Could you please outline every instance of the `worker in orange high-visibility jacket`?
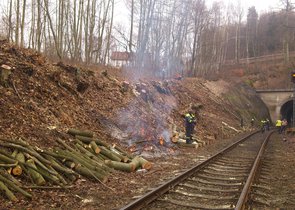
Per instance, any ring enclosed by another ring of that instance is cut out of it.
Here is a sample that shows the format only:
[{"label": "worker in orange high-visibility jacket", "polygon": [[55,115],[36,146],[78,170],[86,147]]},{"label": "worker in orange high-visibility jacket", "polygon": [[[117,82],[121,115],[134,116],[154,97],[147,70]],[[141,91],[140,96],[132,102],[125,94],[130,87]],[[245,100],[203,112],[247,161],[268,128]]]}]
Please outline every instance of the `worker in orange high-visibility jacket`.
[{"label": "worker in orange high-visibility jacket", "polygon": [[186,142],[187,144],[191,144],[193,142],[192,139],[192,135],[194,131],[194,128],[196,124],[196,119],[193,111],[192,110],[188,110],[190,111],[186,114],[185,115],[185,128]]}]

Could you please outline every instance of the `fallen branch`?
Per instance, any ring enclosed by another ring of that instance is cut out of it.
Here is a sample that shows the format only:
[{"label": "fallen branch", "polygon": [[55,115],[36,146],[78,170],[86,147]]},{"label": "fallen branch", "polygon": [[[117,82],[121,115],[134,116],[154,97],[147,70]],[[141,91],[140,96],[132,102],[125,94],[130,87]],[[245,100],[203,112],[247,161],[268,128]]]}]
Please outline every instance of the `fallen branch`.
[{"label": "fallen branch", "polygon": [[35,186],[23,186],[24,189],[67,189],[74,188],[74,186],[61,186],[63,187],[59,186],[37,186],[33,185]]},{"label": "fallen branch", "polygon": [[15,84],[12,80],[12,85],[14,90],[18,97],[21,101],[23,100],[18,91],[16,88]]},{"label": "fallen branch", "polygon": [[233,127],[224,122],[222,122],[222,125],[227,126],[225,127],[235,131],[236,132],[240,132],[240,131]]}]

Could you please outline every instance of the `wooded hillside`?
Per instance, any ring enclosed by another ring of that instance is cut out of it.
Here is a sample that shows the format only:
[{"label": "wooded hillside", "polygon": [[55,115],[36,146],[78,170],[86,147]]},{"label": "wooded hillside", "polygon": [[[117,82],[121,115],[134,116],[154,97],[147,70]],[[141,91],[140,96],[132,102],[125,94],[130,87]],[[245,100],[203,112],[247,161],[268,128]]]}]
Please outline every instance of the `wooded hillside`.
[{"label": "wooded hillside", "polygon": [[123,9],[116,7],[115,0],[82,0],[76,1],[66,0],[39,0],[35,1],[17,0],[10,0],[4,3],[1,28],[4,37],[20,46],[24,46],[35,49],[40,52],[44,52],[48,57],[73,62],[82,62],[86,64],[112,64],[111,56],[112,52],[121,51],[131,53],[125,66],[135,71],[138,77],[147,74],[159,77],[161,70],[165,69],[167,76],[173,76],[177,73],[192,76],[206,76],[223,70],[221,65],[230,60],[238,64],[240,59],[278,53],[283,53],[285,62],[289,63],[289,52],[295,51],[294,26],[295,19],[294,6],[290,0],[277,1],[280,7],[274,11],[258,14],[254,6],[244,10],[239,2],[226,5],[221,2],[216,2],[209,6],[203,0],[173,0],[168,2],[152,0],[142,1],[129,0],[124,2],[127,8],[126,15],[130,17],[129,23],[114,23],[114,12]]}]

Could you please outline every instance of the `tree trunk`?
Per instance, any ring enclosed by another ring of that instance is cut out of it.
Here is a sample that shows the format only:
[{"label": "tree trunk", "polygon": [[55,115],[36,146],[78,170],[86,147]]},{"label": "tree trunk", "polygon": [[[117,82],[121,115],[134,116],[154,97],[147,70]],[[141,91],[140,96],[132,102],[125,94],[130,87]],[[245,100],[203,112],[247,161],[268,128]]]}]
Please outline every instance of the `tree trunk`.
[{"label": "tree trunk", "polygon": [[130,28],[129,43],[129,51],[132,52],[134,51],[132,51],[133,37],[133,31],[134,15],[134,0],[131,0],[131,15],[130,24]]},{"label": "tree trunk", "polygon": [[26,4],[26,0],[23,0],[23,7],[22,14],[21,29],[21,41],[20,46],[23,47],[24,47],[24,30],[25,20]]},{"label": "tree trunk", "polygon": [[44,2],[45,6],[44,4],[45,12],[46,12],[49,23],[51,29],[51,33],[52,33],[55,45],[55,47],[57,55],[61,61],[62,57],[61,54],[59,50],[59,45],[56,35],[53,25],[51,17],[49,11],[48,0],[44,0]]},{"label": "tree trunk", "polygon": [[18,45],[19,45],[19,32],[20,20],[20,16],[19,18],[20,14],[19,10],[20,8],[20,4],[19,0],[16,0],[17,4],[16,2],[16,19],[15,34],[15,44]]},{"label": "tree trunk", "polygon": [[12,1],[14,0],[10,0],[9,7],[9,13],[8,22],[9,20],[8,25],[8,33],[7,37],[8,41],[11,41],[12,39],[12,33],[13,35],[12,26]]}]

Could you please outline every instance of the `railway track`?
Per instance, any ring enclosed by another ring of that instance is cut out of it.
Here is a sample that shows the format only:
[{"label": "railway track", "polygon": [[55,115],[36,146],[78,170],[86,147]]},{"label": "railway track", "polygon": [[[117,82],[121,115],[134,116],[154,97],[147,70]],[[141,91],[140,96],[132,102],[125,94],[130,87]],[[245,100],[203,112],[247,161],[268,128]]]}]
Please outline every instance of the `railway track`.
[{"label": "railway track", "polygon": [[259,168],[259,164],[263,153],[269,138],[272,132],[269,132],[263,135],[258,132],[254,132],[239,140],[215,155],[162,185],[124,207],[120,210],[141,209],[242,209],[245,207],[251,188],[252,183]]}]

